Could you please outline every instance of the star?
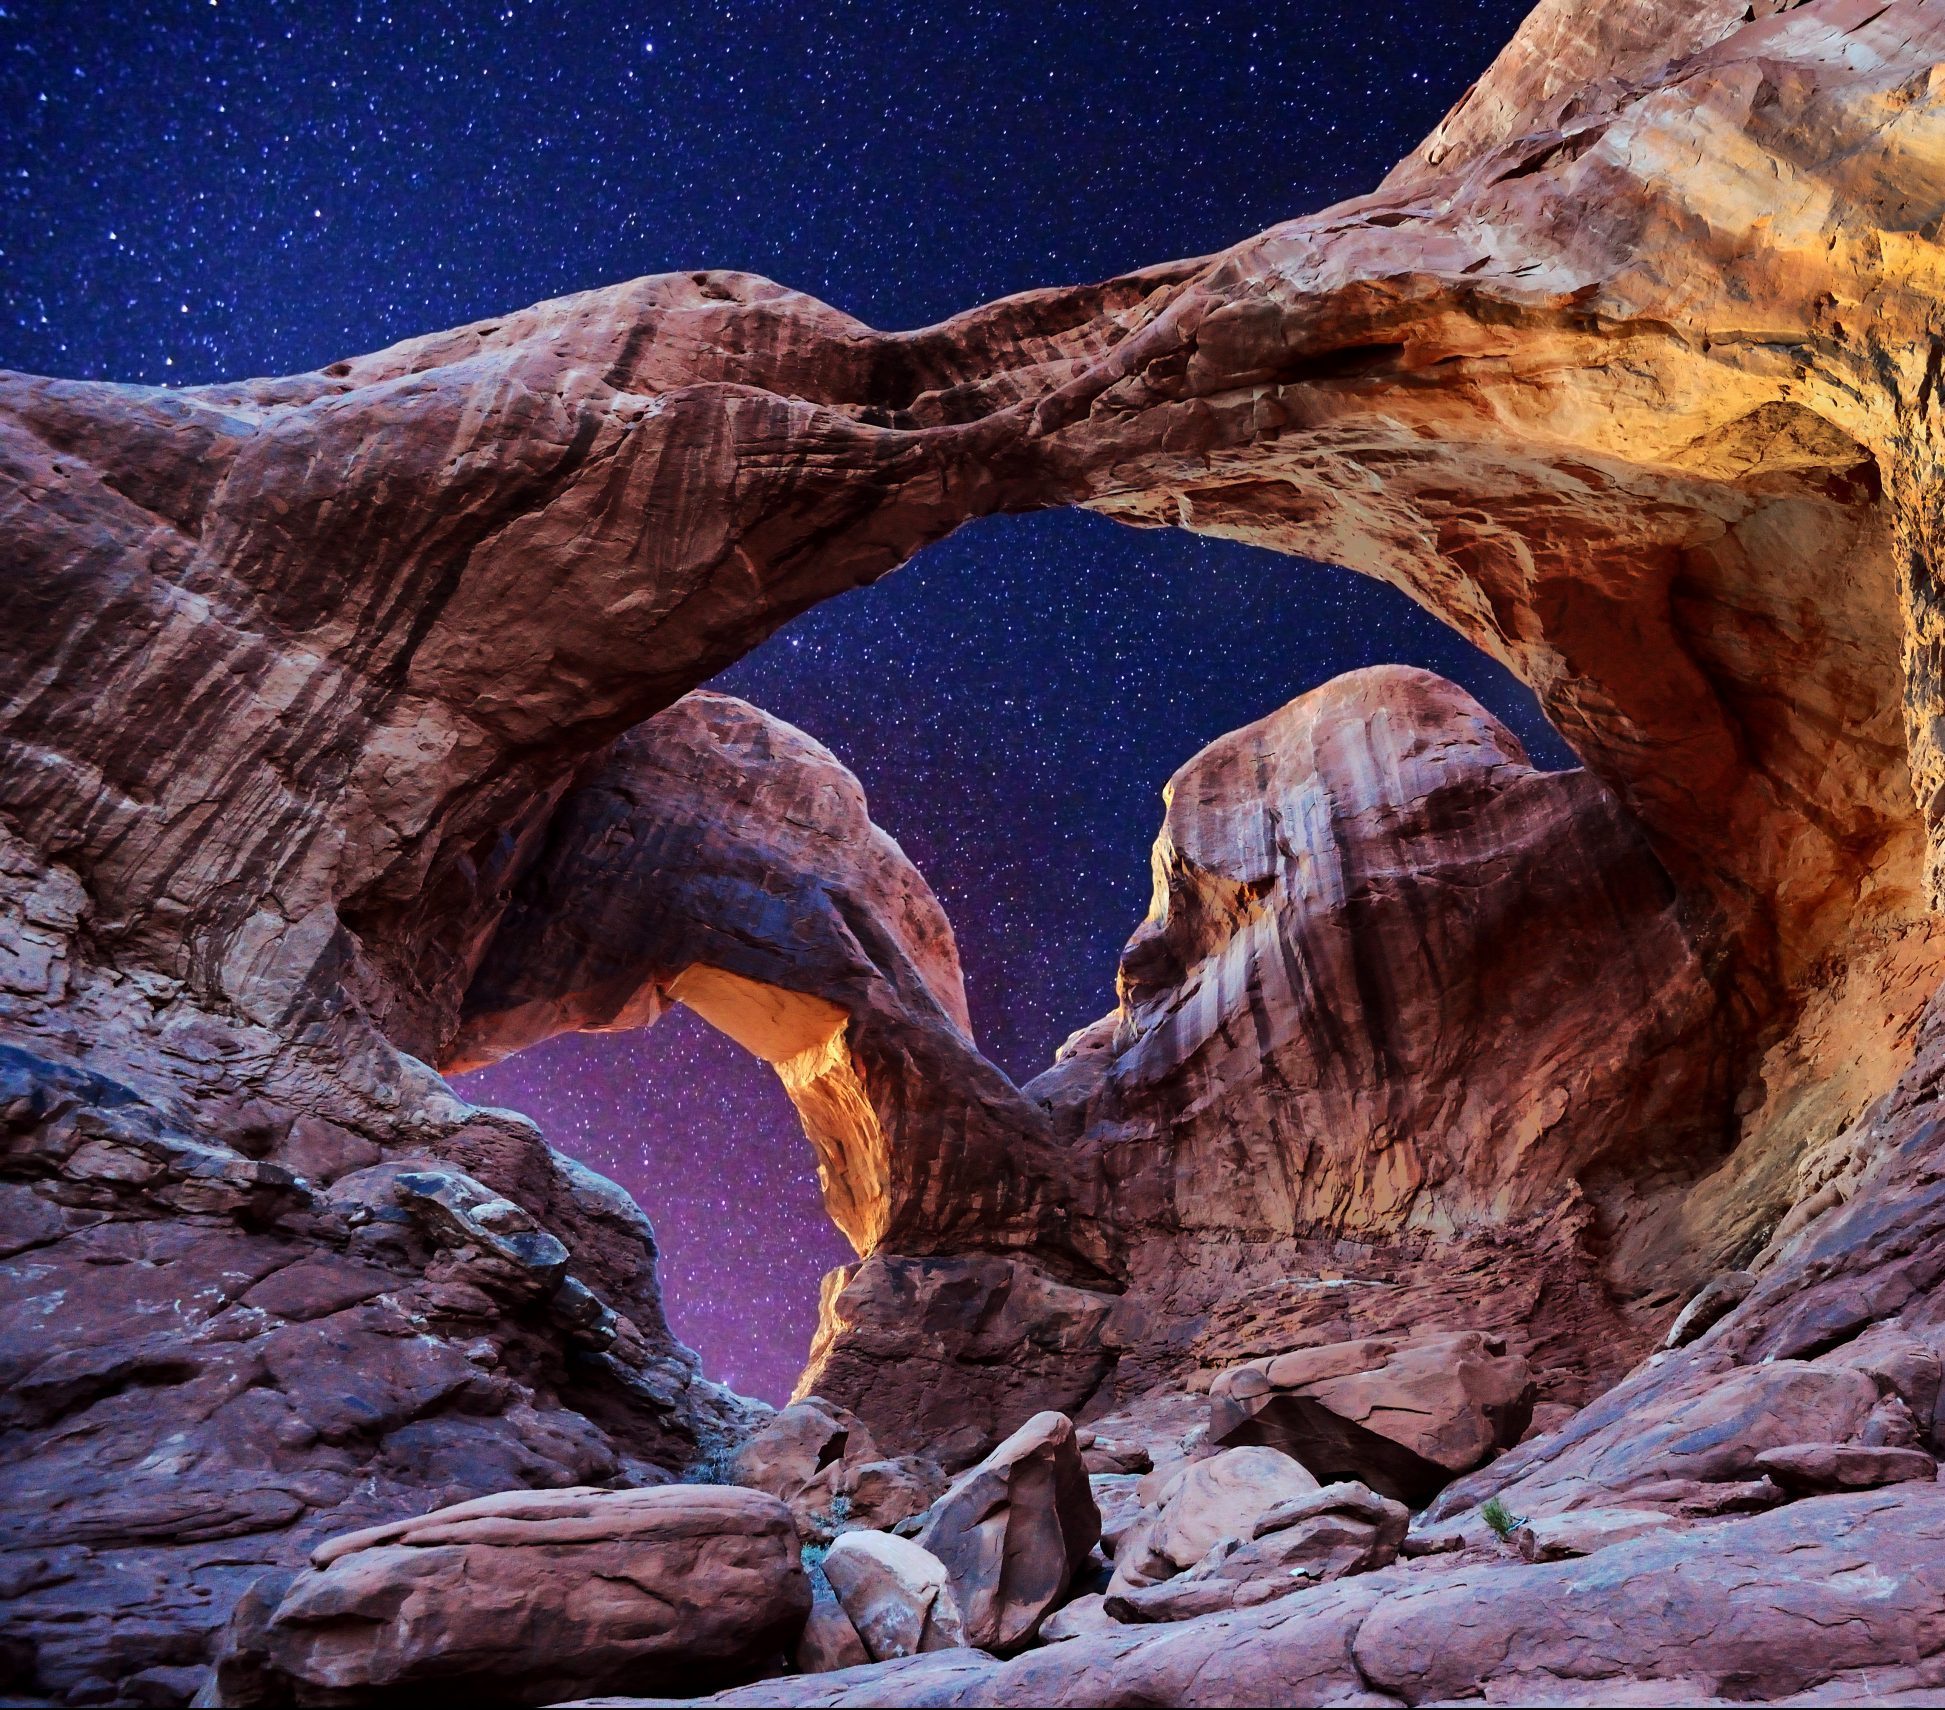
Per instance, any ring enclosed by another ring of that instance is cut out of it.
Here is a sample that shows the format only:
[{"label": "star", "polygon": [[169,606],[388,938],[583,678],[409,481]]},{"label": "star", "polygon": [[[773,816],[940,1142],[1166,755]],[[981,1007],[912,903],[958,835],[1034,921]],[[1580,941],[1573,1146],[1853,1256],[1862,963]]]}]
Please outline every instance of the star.
[{"label": "star", "polygon": [[[991,297],[1219,249],[1274,222],[1368,189],[1457,99],[1517,26],[1530,0],[1327,0],[1278,10],[1233,0],[1187,9],[1166,0],[975,8],[926,0],[825,0],[791,8],[674,0],[656,10],[660,40],[595,0],[491,11],[326,0],[279,14],[231,13],[188,29],[161,7],[0,9],[0,212],[9,283],[0,365],[49,374],[177,385],[301,370],[557,295],[666,269],[738,267],[769,275],[881,326],[922,326]],[[1063,514],[991,519],[962,530],[877,586],[814,609],[724,674],[718,685],[804,727],[860,774],[878,818],[926,873],[954,922],[982,1048],[1021,1081],[1045,1066],[1061,1038],[1111,1008],[1117,951],[1144,912],[1161,784],[1197,747],[1340,671],[1389,658],[1427,665],[1461,681],[1556,764],[1567,757],[1521,686],[1387,587],[1238,545]],[[460,1083],[467,1097],[527,1109],[556,1144],[625,1184],[656,1223],[669,1313],[712,1374],[774,1401],[786,1394],[808,1348],[819,1273],[851,1256],[819,1206],[811,1152],[771,1071],[681,1011],[646,1034],[563,1038]]]}]

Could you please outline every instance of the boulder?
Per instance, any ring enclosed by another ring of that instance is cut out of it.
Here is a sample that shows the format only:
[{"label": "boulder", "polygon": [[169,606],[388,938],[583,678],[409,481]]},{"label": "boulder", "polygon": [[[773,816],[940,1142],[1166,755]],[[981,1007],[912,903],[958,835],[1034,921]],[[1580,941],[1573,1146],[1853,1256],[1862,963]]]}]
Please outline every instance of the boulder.
[{"label": "boulder", "polygon": [[957,1481],[936,1504],[915,1542],[944,1563],[964,1624],[966,1643],[1004,1655],[1032,1642],[1042,1621],[1059,1603],[1101,1535],[1101,1519],[1071,1421],[1058,1412],[1038,1413]]},{"label": "boulder", "polygon": [[1121,1622],[1174,1621],[1261,1604],[1330,1580],[1387,1566],[1398,1557],[1410,1521],[1409,1510],[1359,1484],[1342,1481],[1280,1503],[1259,1517],[1249,1538],[1223,1538],[1189,1571],[1152,1586],[1108,1593],[1104,1612]]},{"label": "boulder", "polygon": [[852,1525],[887,1530],[924,1514],[946,1487],[945,1475],[935,1462],[924,1456],[906,1455],[893,1458],[846,1464],[836,1491],[849,1504],[848,1519]]},{"label": "boulder", "polygon": [[1531,1418],[1535,1388],[1524,1359],[1506,1353],[1503,1341],[1473,1331],[1393,1339],[1377,1338],[1307,1349],[1250,1362],[1220,1374],[1211,1387],[1210,1437],[1225,1445],[1263,1444],[1284,1450],[1324,1479],[1359,1481],[1413,1508],[1423,1505],[1446,1484],[1520,1441]]},{"label": "boulder", "polygon": [[1529,1521],[1519,1528],[1531,1541],[1532,1559],[1539,1561],[1565,1560],[1590,1555],[1599,1550],[1683,1524],[1674,1516],[1660,1509],[1616,1507],[1574,1510]]},{"label": "boulder", "polygon": [[846,1410],[811,1395],[781,1409],[738,1448],[728,1464],[730,1482],[765,1491],[794,1506],[797,1499],[814,1487],[828,1497],[832,1471],[847,1461],[870,1462],[878,1453],[867,1428]]},{"label": "boulder", "polygon": [[1076,1597],[1049,1616],[1041,1626],[1039,1637],[1043,1644],[1050,1644],[1111,1630],[1122,1624],[1106,1612],[1106,1594],[1095,1592]]},{"label": "boulder", "polygon": [[805,1542],[823,1543],[848,1526],[887,1528],[924,1511],[945,1486],[944,1474],[933,1463],[917,1456],[882,1459],[870,1431],[853,1413],[818,1396],[798,1399],[778,1412],[738,1448],[728,1463],[727,1478],[732,1483],[769,1492],[788,1503]]},{"label": "boulder", "polygon": [[776,1666],[794,1644],[812,1604],[788,1508],[766,1494],[722,1486],[665,1486],[642,1490],[515,1491],[335,1538],[320,1546],[255,1632],[233,1648],[218,1688],[225,1704],[523,1704],[627,1690],[675,1693],[729,1683]]},{"label": "boulder", "polygon": [[965,1642],[963,1624],[944,1564],[929,1551],[910,1540],[886,1532],[852,1531],[838,1537],[823,1560],[823,1569],[844,1612],[873,1661],[962,1646]]},{"label": "boulder", "polygon": [[1249,1539],[1259,1519],[1282,1503],[1317,1492],[1318,1482],[1300,1463],[1278,1450],[1259,1445],[1230,1449],[1180,1470],[1160,1494],[1158,1503],[1123,1536],[1118,1547],[1109,1595],[1157,1583],[1199,1563],[1221,1539]]},{"label": "boulder", "polygon": [[770,1493],[788,1504],[805,1541],[826,1541],[842,1522],[832,1515],[833,1500],[844,1491],[852,1464],[874,1461],[877,1450],[868,1430],[846,1410],[812,1396],[793,1402],[778,1412],[740,1446],[727,1464],[726,1477],[730,1483]]},{"label": "boulder", "polygon": [[1869,1489],[1898,1483],[1936,1481],[1939,1465],[1932,1455],[1916,1448],[1844,1444],[1809,1443],[1785,1445],[1756,1454],[1754,1466],[1790,1493],[1799,1494]]},{"label": "boulder", "polygon": [[848,1615],[834,1598],[819,1596],[814,1603],[791,1659],[799,1674],[825,1673],[870,1662],[872,1658]]}]

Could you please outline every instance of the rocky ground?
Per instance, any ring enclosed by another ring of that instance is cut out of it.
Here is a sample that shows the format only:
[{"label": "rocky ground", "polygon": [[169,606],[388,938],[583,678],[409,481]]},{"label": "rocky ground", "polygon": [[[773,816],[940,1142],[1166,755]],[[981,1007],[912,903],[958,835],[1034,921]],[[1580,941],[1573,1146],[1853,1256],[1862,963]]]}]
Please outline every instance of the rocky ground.
[{"label": "rocky ground", "polygon": [[[1481,82],[1377,191],[1202,258],[885,335],[769,282],[719,273],[640,279],[282,379],[171,392],[0,375],[0,1053],[0,1668],[15,1698],[80,1704],[474,1702],[710,1693],[745,1703],[1932,1702],[1945,1697],[1938,1540],[1945,1276],[1940,505],[1945,10],[1927,0],[1545,0]],[[979,1055],[945,916],[841,766],[809,736],[698,685],[773,629],[981,513],[1070,503],[1340,562],[1394,582],[1529,682],[1585,768],[1548,774],[1457,688],[1401,667],[1353,673],[1210,745],[1169,782],[1150,912],[1121,955],[1115,1007],[1022,1089]],[[682,1002],[776,1067],[858,1261],[829,1277],[799,1403],[775,1415],[709,1384],[666,1326],[643,1213],[513,1115],[464,1105],[439,1076],[573,1029],[647,1026]]]}]

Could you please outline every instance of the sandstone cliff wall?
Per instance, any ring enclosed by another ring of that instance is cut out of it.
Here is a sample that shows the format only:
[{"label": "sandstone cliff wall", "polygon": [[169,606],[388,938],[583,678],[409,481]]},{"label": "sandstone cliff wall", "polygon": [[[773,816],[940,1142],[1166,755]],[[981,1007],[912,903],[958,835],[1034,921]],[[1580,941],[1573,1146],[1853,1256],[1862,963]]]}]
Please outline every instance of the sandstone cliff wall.
[{"label": "sandstone cliff wall", "polygon": [[[1545,3],[1464,103],[1377,191],[1202,259],[990,305],[921,332],[885,335],[767,281],[703,272],[591,291],[296,377],[174,392],[0,375],[0,787],[6,1151],[9,1665],[82,1692],[93,1674],[193,1669],[243,1581],[319,1533],[499,1484],[658,1478],[740,1424],[663,1324],[640,1214],[517,1122],[455,1101],[421,1060],[474,1061],[566,1026],[630,1024],[684,1000],[777,1064],[794,1091],[861,1262],[828,1287],[813,1377],[898,1438],[965,1460],[1037,1406],[1095,1411],[1188,1394],[1236,1356],[1449,1319],[1514,1333],[1574,1422],[1475,1477],[1537,1506],[1635,1477],[1623,1446],[1669,1410],[1905,1339],[1881,1399],[1916,1417],[1938,1310],[1936,902],[1945,786],[1938,577],[1945,12],[1927,1]],[[1335,686],[1218,744],[1178,778],[1158,850],[1157,907],[1123,959],[1120,1008],[1023,1095],[977,1057],[934,903],[810,742],[751,711],[682,697],[799,610],[876,577],[973,515],[1070,503],[1343,563],[1395,583],[1528,681],[1587,769],[1546,776],[1450,689],[1397,673]],[[1622,1377],[1706,1274],[1732,1267],[1747,1293],[1706,1335]],[[801,797],[803,824],[758,813],[750,784]],[[643,908],[647,871],[681,881]]]}]

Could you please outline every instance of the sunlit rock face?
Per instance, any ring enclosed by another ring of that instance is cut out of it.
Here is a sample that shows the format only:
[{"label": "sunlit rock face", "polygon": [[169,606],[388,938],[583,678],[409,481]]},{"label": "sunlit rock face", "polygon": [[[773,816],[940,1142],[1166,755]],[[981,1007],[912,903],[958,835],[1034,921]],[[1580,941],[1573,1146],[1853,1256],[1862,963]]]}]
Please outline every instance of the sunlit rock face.
[{"label": "sunlit rock face", "polygon": [[694,693],[613,745],[555,810],[544,850],[525,872],[470,985],[445,1066],[468,1069],[566,1029],[646,1026],[672,1001],[684,1004],[776,1068],[816,1148],[827,1209],[858,1250],[925,1251],[975,1240],[1058,1245],[1059,1162],[1045,1141],[1045,1116],[975,1050],[952,929],[926,882],[891,838],[872,824],[859,783],[827,750],[794,728],[728,696]]},{"label": "sunlit rock face", "polygon": [[[1920,1],[1547,3],[1437,133],[1375,192],[1203,259],[1003,301],[914,334],[882,334],[760,279],[679,274],[582,294],[292,378],[171,392],[0,376],[0,762],[5,1161],[8,1665],[48,1694],[114,1675],[178,1696],[245,1582],[327,1534],[508,1486],[655,1481],[748,1423],[667,1333],[640,1214],[516,1121],[464,1107],[420,1061],[479,1062],[562,1027],[635,1025],[680,1000],[778,1066],[861,1262],[830,1280],[809,1382],[866,1420],[880,1448],[964,1465],[1041,1408],[1152,1427],[1155,1470],[1185,1459],[1199,1384],[1240,1361],[1422,1329],[1502,1336],[1557,1424],[1438,1497],[1442,1524],[1500,1490],[1548,1524],[1624,1507],[1613,1564],[1397,1565],[1162,1644],[1083,1638],[1058,1670],[955,1658],[959,1690],[996,1702],[1354,1691],[1546,1701],[1597,1652],[1612,1679],[1729,1698],[1929,1688],[1935,1505],[1893,1493],[1802,1494],[1830,1469],[1911,1466],[1936,1447],[1945,1227],[1938,1202],[1940,721],[1940,221],[1945,221],[1944,12]],[[974,515],[1068,503],[1333,560],[1396,583],[1531,684],[1587,769],[1544,775],[1464,696],[1418,673],[1359,673],[1215,744],[1176,779],[1157,853],[1157,906],[1123,958],[1119,1008],[1024,1095],[978,1057],[937,905],[815,743],[731,702],[683,696],[808,604],[868,581]],[[1796,1440],[1698,1460],[1680,1420],[1743,1421],[1771,1385]],[[1637,1365],[1696,1287],[1731,1270],[1736,1303],[1688,1343]],[[1677,1612],[1616,1589],[1670,1577],[1764,1596],[1701,1595]]]},{"label": "sunlit rock face", "polygon": [[[1576,1401],[1645,1351],[1646,1323],[1629,1329],[1629,1277],[1603,1278],[1595,1230],[1627,1219],[1643,1183],[1692,1182],[1722,1150],[1728,1118],[1726,1052],[1716,995],[1670,879],[1623,808],[1587,772],[1537,773],[1508,731],[1454,685],[1422,671],[1388,666],[1346,675],[1203,750],[1173,777],[1154,854],[1155,902],[1121,957],[1119,1009],[1069,1042],[1059,1063],[1028,1088],[1053,1110],[1057,1131],[1099,1163],[1124,1237],[1129,1288],[1114,1325],[1128,1340],[1120,1389],[1165,1365],[1267,1351],[1265,1337],[1300,1344],[1340,1325],[1455,1316],[1546,1341],[1553,1391]],[[1348,1239],[1371,1288],[1318,1290],[1332,1244]],[[1246,1325],[1209,1321],[1245,1294],[1255,1310]],[[1555,1298],[1542,1306],[1535,1283],[1552,1272]]]},{"label": "sunlit rock face", "polygon": [[469,1067],[568,1028],[645,1026],[671,1001],[685,1004],[774,1066],[816,1151],[826,1208],[865,1262],[827,1278],[822,1327],[801,1387],[860,1408],[889,1446],[963,1464],[1045,1403],[1077,1409],[1093,1396],[1111,1363],[1097,1332],[1110,1307],[1115,1249],[1088,1174],[1050,1140],[1048,1116],[975,1049],[951,928],[928,886],[893,840],[871,823],[857,779],[805,734],[731,697],[695,692],[619,741],[570,791],[491,939],[463,1005],[447,1066]]}]

